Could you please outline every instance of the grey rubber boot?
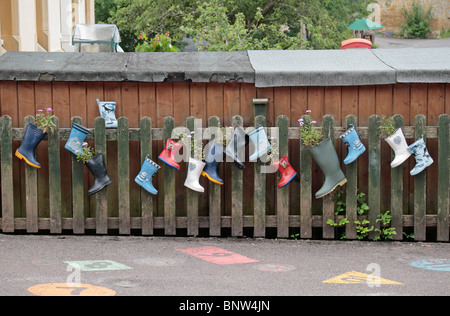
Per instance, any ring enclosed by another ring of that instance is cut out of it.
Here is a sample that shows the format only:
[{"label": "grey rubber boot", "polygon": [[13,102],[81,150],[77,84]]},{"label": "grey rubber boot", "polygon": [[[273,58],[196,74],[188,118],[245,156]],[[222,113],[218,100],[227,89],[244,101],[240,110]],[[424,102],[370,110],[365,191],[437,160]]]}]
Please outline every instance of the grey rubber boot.
[{"label": "grey rubber boot", "polygon": [[313,158],[319,166],[323,173],[325,178],[323,185],[320,190],[315,193],[315,197],[318,199],[332,192],[338,185],[341,186],[345,184],[347,180],[340,166],[340,162],[335,149],[332,143],[330,138],[326,139],[317,145],[309,149],[310,152]]}]

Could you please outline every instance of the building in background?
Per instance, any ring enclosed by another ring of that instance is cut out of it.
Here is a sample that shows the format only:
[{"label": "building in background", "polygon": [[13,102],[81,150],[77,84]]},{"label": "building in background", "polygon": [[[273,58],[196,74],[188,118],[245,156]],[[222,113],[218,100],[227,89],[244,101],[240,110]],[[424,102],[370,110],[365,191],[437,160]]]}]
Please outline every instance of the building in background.
[{"label": "building in background", "polygon": [[95,24],[95,7],[94,0],[0,0],[0,55],[8,51],[37,51],[60,52],[69,52],[74,50],[71,44],[71,38],[75,24]]}]

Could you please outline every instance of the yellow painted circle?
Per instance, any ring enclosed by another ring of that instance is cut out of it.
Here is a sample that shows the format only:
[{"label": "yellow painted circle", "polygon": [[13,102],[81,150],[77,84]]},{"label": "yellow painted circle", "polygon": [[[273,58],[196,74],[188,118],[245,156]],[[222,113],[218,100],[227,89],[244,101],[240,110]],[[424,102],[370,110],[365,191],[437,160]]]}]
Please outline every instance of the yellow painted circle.
[{"label": "yellow painted circle", "polygon": [[64,283],[49,283],[45,284],[41,284],[30,287],[28,290],[31,293],[38,296],[112,296],[116,295],[116,292],[110,289],[104,287],[96,286],[88,284]]}]

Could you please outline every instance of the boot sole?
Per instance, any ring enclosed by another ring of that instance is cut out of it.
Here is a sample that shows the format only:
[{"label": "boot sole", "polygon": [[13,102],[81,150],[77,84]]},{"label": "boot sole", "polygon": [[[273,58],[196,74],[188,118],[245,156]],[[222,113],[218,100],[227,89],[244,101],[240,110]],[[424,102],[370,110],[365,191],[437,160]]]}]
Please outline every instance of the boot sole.
[{"label": "boot sole", "polygon": [[33,164],[27,160],[25,156],[24,156],[17,151],[19,150],[16,150],[15,155],[17,157],[20,159],[26,160],[25,161],[26,163],[31,166],[39,169],[40,168],[42,167],[34,164]]},{"label": "boot sole", "polygon": [[112,180],[111,180],[107,182],[104,186],[97,190],[94,190],[96,191],[89,193],[88,191],[88,196],[90,196],[99,192],[105,188],[105,187],[109,186],[112,182]]},{"label": "boot sole", "polygon": [[180,170],[180,168],[178,168],[175,166],[170,164],[162,158],[158,156],[158,159],[162,160],[165,164],[177,170]]},{"label": "boot sole", "polygon": [[223,185],[223,182],[220,182],[210,177],[206,172],[202,171],[201,175],[207,178],[212,182],[220,185]]},{"label": "boot sole", "polygon": [[282,188],[291,182],[297,175],[297,173],[296,173],[288,180],[290,181],[287,181],[284,185],[280,186],[278,186],[278,188]]},{"label": "boot sole", "polygon": [[342,180],[337,184],[328,192],[319,196],[316,196],[316,200],[317,199],[321,198],[328,194],[332,192],[336,189],[337,186],[341,186],[345,184],[346,182],[347,184],[347,179],[345,178]]}]

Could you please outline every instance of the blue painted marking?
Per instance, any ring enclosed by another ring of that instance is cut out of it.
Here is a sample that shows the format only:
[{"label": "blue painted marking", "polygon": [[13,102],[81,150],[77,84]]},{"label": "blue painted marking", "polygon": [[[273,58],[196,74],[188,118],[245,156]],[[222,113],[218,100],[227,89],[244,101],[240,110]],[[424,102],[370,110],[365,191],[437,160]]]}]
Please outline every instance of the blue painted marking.
[{"label": "blue painted marking", "polygon": [[428,270],[441,271],[446,271],[450,272],[450,260],[448,259],[420,259],[422,260],[417,260],[410,263],[411,266],[419,268]]}]

